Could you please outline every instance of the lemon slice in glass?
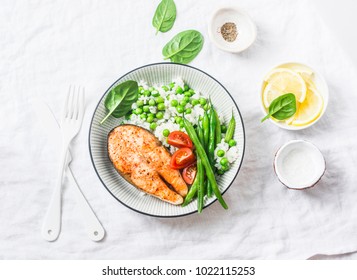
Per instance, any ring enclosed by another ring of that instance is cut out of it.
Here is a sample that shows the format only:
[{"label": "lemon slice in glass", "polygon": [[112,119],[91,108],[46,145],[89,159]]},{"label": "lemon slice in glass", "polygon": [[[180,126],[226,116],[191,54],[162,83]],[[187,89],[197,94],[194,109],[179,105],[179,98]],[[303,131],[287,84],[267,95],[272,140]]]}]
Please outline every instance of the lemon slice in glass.
[{"label": "lemon slice in glass", "polygon": [[293,93],[295,96],[298,102],[302,103],[305,99],[306,95],[306,85],[304,79],[297,73],[289,69],[283,68],[276,68],[269,73],[265,78],[266,86],[263,93],[263,99],[264,105],[267,109],[271,102],[276,98],[281,95],[288,93]]},{"label": "lemon slice in glass", "polygon": [[306,97],[304,102],[300,104],[298,109],[293,119],[290,124],[296,126],[303,126],[309,124],[314,121],[318,118],[322,111],[324,106],[324,102],[322,97],[320,93],[314,88],[312,87],[308,87]]}]

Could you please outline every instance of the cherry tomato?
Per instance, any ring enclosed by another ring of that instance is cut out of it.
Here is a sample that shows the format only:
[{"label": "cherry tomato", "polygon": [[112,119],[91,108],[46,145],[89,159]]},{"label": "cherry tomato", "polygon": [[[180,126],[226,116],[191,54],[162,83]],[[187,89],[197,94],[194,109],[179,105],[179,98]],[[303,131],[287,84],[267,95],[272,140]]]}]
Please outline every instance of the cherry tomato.
[{"label": "cherry tomato", "polygon": [[172,145],[172,146],[180,148],[184,148],[184,147],[192,149],[193,145],[192,141],[191,140],[188,135],[183,132],[179,131],[174,131],[170,133],[167,139],[168,144]]},{"label": "cherry tomato", "polygon": [[170,164],[170,167],[174,169],[182,169],[188,166],[194,162],[195,160],[195,156],[191,149],[187,148],[182,148],[178,150],[172,155],[172,156]]},{"label": "cherry tomato", "polygon": [[182,175],[183,173],[183,178],[187,184],[192,184],[196,176],[197,170],[197,168],[196,163],[194,163],[185,168],[184,169]]}]

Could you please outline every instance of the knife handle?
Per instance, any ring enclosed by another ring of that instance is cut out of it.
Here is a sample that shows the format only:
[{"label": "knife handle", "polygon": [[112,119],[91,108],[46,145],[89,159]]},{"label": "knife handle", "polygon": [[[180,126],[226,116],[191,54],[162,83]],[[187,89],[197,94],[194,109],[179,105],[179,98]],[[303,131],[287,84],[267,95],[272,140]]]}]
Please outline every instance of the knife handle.
[{"label": "knife handle", "polygon": [[105,235],[105,231],[101,224],[82,193],[69,167],[67,167],[66,173],[73,186],[72,190],[73,189],[75,193],[78,208],[81,213],[82,218],[85,225],[87,234],[90,239],[94,241],[99,241],[103,239]]}]

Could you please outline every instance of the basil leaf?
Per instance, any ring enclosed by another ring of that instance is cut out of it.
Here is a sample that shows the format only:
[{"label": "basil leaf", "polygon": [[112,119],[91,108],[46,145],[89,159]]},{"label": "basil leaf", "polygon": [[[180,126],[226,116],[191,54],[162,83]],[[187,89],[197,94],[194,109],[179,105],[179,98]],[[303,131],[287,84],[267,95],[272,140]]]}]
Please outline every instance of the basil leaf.
[{"label": "basil leaf", "polygon": [[192,61],[198,54],[201,50],[203,46],[204,39],[201,33],[195,30],[188,30],[179,33],[170,40],[164,47],[162,53],[165,59],[169,59],[173,62],[179,63],[186,64]]},{"label": "basil leaf", "polygon": [[175,21],[176,17],[176,6],[173,0],[162,0],[158,6],[155,12],[154,16],[152,20],[152,24],[156,29],[156,35],[159,31],[161,32],[165,32],[169,31],[172,27]]},{"label": "basil leaf", "polygon": [[271,117],[273,117],[276,119],[280,120],[284,120],[291,117],[292,116],[296,113],[296,99],[295,95],[291,93],[287,93],[278,97],[272,101],[269,107],[269,113],[260,121],[262,122]]},{"label": "basil leaf", "polygon": [[138,98],[138,85],[136,81],[129,80],[122,83],[114,87],[108,94],[105,99],[104,104],[109,111],[108,113],[100,123],[104,123],[107,118],[111,115],[116,118],[120,118],[130,111],[132,105]]}]

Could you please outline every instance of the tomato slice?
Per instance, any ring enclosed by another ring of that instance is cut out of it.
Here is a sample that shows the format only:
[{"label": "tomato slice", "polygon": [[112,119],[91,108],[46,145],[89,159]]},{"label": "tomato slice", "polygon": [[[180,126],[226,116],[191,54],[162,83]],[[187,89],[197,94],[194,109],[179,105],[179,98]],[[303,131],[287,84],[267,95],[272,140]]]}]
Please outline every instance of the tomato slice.
[{"label": "tomato slice", "polygon": [[182,148],[186,147],[192,149],[193,145],[192,141],[186,133],[179,131],[174,131],[170,133],[167,139],[168,144],[169,144],[175,147]]},{"label": "tomato slice", "polygon": [[170,167],[174,169],[182,169],[188,166],[194,162],[195,160],[195,156],[191,149],[187,148],[182,148],[178,150],[172,155],[172,156],[170,164]]},{"label": "tomato slice", "polygon": [[189,167],[184,168],[182,175],[183,175],[183,178],[187,184],[192,184],[196,176],[197,171],[197,167],[196,163],[194,163],[188,166]]}]

